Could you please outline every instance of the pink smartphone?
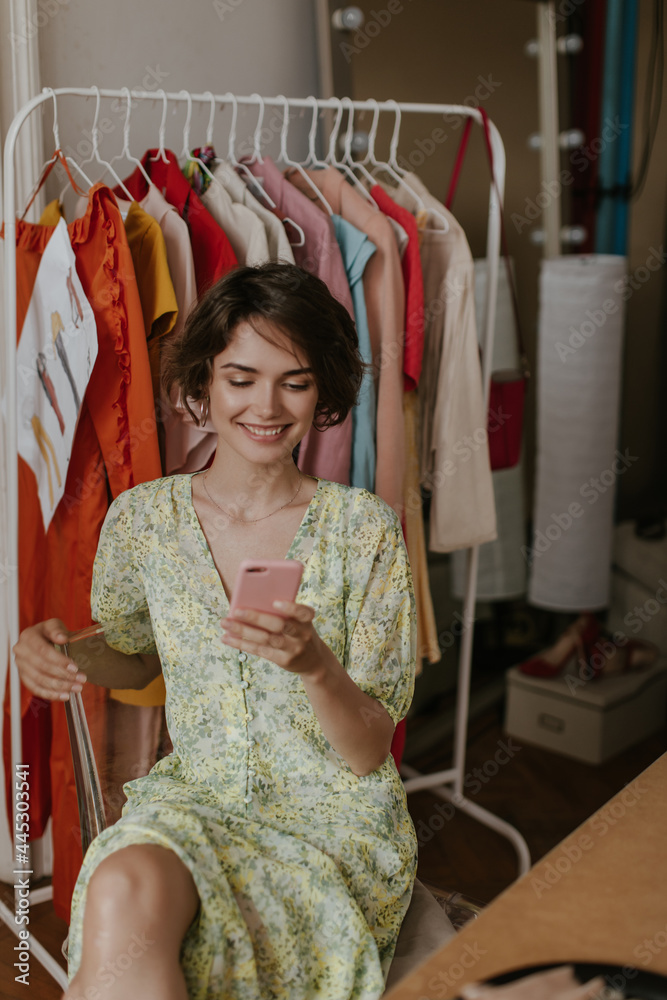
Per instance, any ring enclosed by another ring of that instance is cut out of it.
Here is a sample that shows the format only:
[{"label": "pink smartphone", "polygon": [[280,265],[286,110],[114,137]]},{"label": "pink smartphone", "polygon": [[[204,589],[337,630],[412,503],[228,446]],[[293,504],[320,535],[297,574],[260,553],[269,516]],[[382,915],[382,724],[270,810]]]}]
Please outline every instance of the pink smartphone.
[{"label": "pink smartphone", "polygon": [[250,609],[278,615],[279,613],[273,606],[273,602],[277,600],[295,601],[304,568],[302,563],[296,560],[244,560],[239,567],[230,605],[230,616],[238,609]]}]

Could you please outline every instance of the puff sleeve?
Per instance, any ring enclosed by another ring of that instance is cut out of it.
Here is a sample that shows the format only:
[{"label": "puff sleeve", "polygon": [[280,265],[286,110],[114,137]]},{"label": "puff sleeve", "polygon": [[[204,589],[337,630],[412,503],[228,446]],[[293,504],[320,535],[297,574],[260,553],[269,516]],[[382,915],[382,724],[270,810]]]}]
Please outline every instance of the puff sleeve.
[{"label": "puff sleeve", "polygon": [[394,512],[381,499],[361,490],[348,527],[345,576],[346,669],[359,688],[377,700],[385,707],[393,722],[397,723],[406,715],[413,696],[416,658],[416,617],[411,571],[399,521]]},{"label": "puff sleeve", "polygon": [[135,557],[136,546],[137,516],[134,490],[129,490],[119,495],[110,506],[102,528],[93,567],[91,595],[91,614],[94,620],[105,626],[105,639],[110,646],[126,654],[149,654],[157,652],[142,576]]}]

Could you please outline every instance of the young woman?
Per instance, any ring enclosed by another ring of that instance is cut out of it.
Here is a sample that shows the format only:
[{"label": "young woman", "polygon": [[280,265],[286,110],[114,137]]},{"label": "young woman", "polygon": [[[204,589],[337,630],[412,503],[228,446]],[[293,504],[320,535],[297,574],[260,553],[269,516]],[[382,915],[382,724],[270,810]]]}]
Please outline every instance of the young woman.
[{"label": "young woman", "polygon": [[[127,783],[124,816],[92,842],[74,892],[70,933],[70,986],[65,996],[158,1000],[306,1000],[372,1000],[380,996],[415,878],[416,838],[390,748],[395,723],[407,712],[413,689],[415,646],[414,605],[408,560],[396,514],[370,493],[302,475],[291,456],[308,429],[342,422],[354,403],[362,375],[355,330],[347,313],[318,278],[290,265],[233,270],[200,301],[166,367],[166,390],[178,389],[197,420],[218,432],[218,448],[210,470],[143,483],[116,498],[107,515],[96,556],[91,602],[93,617],[108,623],[113,665],[88,672],[97,683],[142,687],[162,668],[167,691],[166,714],[174,750],[146,776]],[[24,631],[14,651],[24,684],[41,697],[65,699],[88,678],[52,645],[67,640],[64,624],[54,619]],[[306,566],[296,603],[281,603],[275,615],[246,610],[230,617],[229,602],[239,564],[244,558],[279,559],[297,558]]]}]

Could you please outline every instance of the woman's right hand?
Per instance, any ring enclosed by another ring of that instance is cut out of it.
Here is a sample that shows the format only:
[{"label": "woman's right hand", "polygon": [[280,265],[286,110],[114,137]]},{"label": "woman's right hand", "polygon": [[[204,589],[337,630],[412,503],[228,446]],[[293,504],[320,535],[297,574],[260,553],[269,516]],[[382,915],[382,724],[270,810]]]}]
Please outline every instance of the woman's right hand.
[{"label": "woman's right hand", "polygon": [[62,645],[68,641],[69,632],[59,619],[50,619],[25,629],[21,634],[13,650],[21,680],[29,690],[43,699],[67,701],[71,692],[80,692],[87,678],[69,658],[54,648],[54,644]]}]

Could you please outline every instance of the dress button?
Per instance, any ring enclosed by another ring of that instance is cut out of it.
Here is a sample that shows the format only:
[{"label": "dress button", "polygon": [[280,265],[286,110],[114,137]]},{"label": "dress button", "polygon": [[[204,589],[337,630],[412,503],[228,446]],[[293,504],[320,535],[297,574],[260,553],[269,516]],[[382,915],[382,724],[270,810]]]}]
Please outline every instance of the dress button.
[{"label": "dress button", "polygon": [[244,798],[244,802],[247,804],[252,802],[252,796],[247,796]]},{"label": "dress button", "polygon": [[252,714],[249,713],[245,715],[245,718],[248,722],[253,721],[254,717]]},{"label": "dress button", "polygon": [[247,746],[248,748],[252,748],[254,746],[255,742],[254,740],[248,740],[247,742]]},{"label": "dress button", "polygon": [[247,772],[250,777],[255,777],[257,772],[254,769],[248,769],[248,772]]},{"label": "dress button", "polygon": [[240,652],[239,655],[239,662],[244,663],[246,662],[247,658],[247,654],[244,652]]},{"label": "dress button", "polygon": [[243,689],[247,689],[249,687],[249,683],[247,680],[243,680],[240,685]]}]

